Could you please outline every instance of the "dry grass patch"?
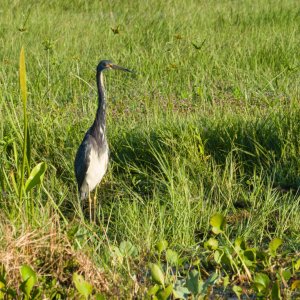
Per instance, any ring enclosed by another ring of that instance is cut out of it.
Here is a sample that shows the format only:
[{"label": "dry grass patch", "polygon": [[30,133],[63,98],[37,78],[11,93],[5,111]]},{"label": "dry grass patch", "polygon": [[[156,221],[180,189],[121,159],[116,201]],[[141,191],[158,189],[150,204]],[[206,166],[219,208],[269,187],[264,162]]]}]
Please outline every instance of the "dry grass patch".
[{"label": "dry grass patch", "polygon": [[94,288],[107,293],[109,289],[109,282],[103,271],[95,265],[94,261],[83,251],[74,250],[66,234],[61,231],[57,215],[51,218],[46,226],[33,229],[25,225],[21,228],[16,228],[7,219],[6,221],[2,215],[1,220],[2,225],[0,229],[1,234],[0,243],[0,263],[5,269],[7,285],[17,289],[21,282],[20,267],[26,264],[31,266],[37,273],[39,278],[44,278],[49,281],[55,278],[60,286],[68,288],[72,285],[72,274],[75,272],[82,274],[86,280],[92,284]]}]

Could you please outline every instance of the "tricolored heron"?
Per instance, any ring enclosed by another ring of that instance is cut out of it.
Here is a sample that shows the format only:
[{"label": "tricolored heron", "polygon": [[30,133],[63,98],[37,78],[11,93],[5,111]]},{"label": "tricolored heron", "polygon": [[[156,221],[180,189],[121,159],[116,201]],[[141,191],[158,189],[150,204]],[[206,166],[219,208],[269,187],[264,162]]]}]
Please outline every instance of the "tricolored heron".
[{"label": "tricolored heron", "polygon": [[88,197],[90,198],[90,193],[102,179],[106,172],[108,164],[109,152],[106,134],[106,107],[105,92],[103,78],[103,71],[111,69],[120,70],[128,72],[132,72],[131,71],[123,67],[116,65],[111,61],[107,60],[102,60],[98,65],[96,71],[96,79],[98,91],[98,106],[95,119],[92,125],[86,133],[81,144],[78,148],[74,164],[79,193],[82,200]]}]

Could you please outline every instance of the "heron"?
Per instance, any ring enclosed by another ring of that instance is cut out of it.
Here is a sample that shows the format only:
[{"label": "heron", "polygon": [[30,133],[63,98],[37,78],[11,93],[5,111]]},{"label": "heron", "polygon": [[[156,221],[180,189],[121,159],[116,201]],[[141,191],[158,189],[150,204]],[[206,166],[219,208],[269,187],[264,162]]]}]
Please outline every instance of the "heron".
[{"label": "heron", "polygon": [[[77,151],[74,164],[76,177],[80,199],[83,200],[87,198],[90,200],[90,193],[100,182],[107,171],[109,156],[109,149],[106,134],[106,99],[103,78],[103,71],[112,69],[115,70],[119,70],[128,72],[132,72],[131,70],[117,65],[109,60],[102,60],[98,65],[96,71],[96,80],[98,92],[98,106],[93,124],[91,126],[87,131]],[[90,205],[90,214],[91,212],[91,203]]]}]

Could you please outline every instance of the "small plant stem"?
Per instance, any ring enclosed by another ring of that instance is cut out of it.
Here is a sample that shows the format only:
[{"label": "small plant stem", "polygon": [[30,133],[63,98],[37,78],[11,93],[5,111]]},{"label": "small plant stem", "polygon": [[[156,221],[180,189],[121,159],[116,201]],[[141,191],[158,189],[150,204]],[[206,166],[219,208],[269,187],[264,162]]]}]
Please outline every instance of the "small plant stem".
[{"label": "small plant stem", "polygon": [[240,272],[238,267],[234,260],[232,260],[232,263],[234,267],[235,267],[239,277],[240,277]]},{"label": "small plant stem", "polygon": [[224,237],[225,237],[227,241],[230,245],[232,248],[236,253],[240,260],[247,275],[250,281],[252,281],[252,277],[250,272],[243,259],[238,252],[239,251],[235,251],[234,245],[232,244],[227,235],[223,232],[222,232]]}]

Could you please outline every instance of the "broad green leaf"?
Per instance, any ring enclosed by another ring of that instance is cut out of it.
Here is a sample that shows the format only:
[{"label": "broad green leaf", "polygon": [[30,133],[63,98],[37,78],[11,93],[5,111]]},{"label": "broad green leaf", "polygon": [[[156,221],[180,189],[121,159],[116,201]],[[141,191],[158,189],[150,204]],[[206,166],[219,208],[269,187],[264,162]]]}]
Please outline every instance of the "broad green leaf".
[{"label": "broad green leaf", "polygon": [[218,279],[219,277],[218,273],[214,272],[216,273],[211,274],[206,281],[207,283],[211,285],[215,283]]},{"label": "broad green leaf", "polygon": [[[5,290],[5,283],[4,283],[0,281],[0,298],[1,300],[6,298],[4,298],[5,296],[4,292]],[[2,291],[3,289],[3,293]]]},{"label": "broad green leaf", "polygon": [[291,288],[291,290],[300,290],[300,280],[296,280],[292,283]]},{"label": "broad green leaf", "polygon": [[216,250],[218,247],[218,242],[217,240],[213,238],[209,238],[209,240],[204,243],[204,247],[207,249]]},{"label": "broad green leaf", "polygon": [[246,250],[247,246],[245,242],[242,237],[238,237],[235,241],[234,243],[235,245],[235,249],[238,253],[239,252],[242,250]]},{"label": "broad green leaf", "polygon": [[260,292],[265,292],[269,290],[270,279],[269,278],[266,274],[262,273],[257,273],[254,278],[254,282],[253,282],[255,286],[259,293]]},{"label": "broad green leaf", "polygon": [[197,295],[199,293],[200,289],[199,281],[200,277],[200,275],[198,271],[194,269],[190,271],[187,278],[186,285],[189,290],[192,294]]},{"label": "broad green leaf", "polygon": [[219,249],[215,251],[214,254],[214,259],[216,262],[216,263],[220,264],[221,262],[222,256],[223,258],[224,252],[221,250]]},{"label": "broad green leaf", "polygon": [[225,225],[226,224],[223,215],[222,215],[218,213],[214,215],[213,215],[210,220],[210,224],[212,227],[212,229],[213,233],[218,234],[222,232],[223,232]]},{"label": "broad green leaf", "polygon": [[273,284],[271,294],[271,299],[274,300],[280,300],[282,299],[280,291],[280,286],[278,281],[277,281]]},{"label": "broad green leaf", "polygon": [[241,296],[243,291],[241,287],[236,285],[234,285],[232,289],[233,291],[236,295],[238,299],[241,299]]},{"label": "broad green leaf", "polygon": [[294,266],[296,270],[299,270],[300,268],[300,260],[299,258],[295,264],[295,266]]},{"label": "broad green leaf", "polygon": [[160,287],[158,286],[160,285],[155,284],[155,285],[149,288],[147,292],[147,295],[150,296],[155,295],[158,291]]},{"label": "broad green leaf", "polygon": [[234,260],[231,252],[232,251],[231,248],[224,246],[223,248],[224,254],[221,259],[221,263],[232,267],[233,261]]},{"label": "broad green leaf", "polygon": [[22,291],[29,297],[32,290],[37,281],[37,277],[35,272],[31,267],[27,265],[23,265],[22,267],[21,265],[20,271],[23,282],[22,281],[21,287]]},{"label": "broad green leaf", "polygon": [[164,286],[164,275],[160,267],[156,264],[152,263],[151,265],[150,263],[150,268],[152,279],[157,283]]},{"label": "broad green leaf", "polygon": [[166,259],[169,264],[174,266],[178,265],[178,257],[179,259],[177,252],[174,251],[170,249],[169,248],[166,252]]},{"label": "broad green leaf", "polygon": [[23,103],[23,107],[26,107],[27,99],[27,94],[26,77],[26,73],[25,56],[24,49],[22,46],[20,54],[19,69],[19,75],[20,83],[21,95]]},{"label": "broad green leaf", "polygon": [[136,247],[129,241],[122,241],[120,244],[120,250],[123,255],[129,257],[134,257],[138,255],[138,251]]},{"label": "broad green leaf", "polygon": [[34,187],[42,182],[43,178],[44,175],[47,168],[47,164],[45,162],[41,162],[34,167],[31,172],[30,175],[25,184],[25,191],[28,192]]},{"label": "broad green leaf", "polygon": [[252,248],[249,248],[243,252],[242,256],[247,267],[248,266],[253,266],[256,262],[256,249]]},{"label": "broad green leaf", "polygon": [[158,292],[156,295],[159,300],[167,300],[170,296],[172,294],[173,288],[172,284],[169,285],[164,289]]},{"label": "broad green leaf", "polygon": [[217,280],[219,279],[219,275],[217,273],[213,273],[213,274],[209,276],[207,280],[203,283],[204,282],[200,281],[200,294],[203,295],[207,295],[208,288],[213,285],[214,285]]},{"label": "broad green leaf", "polygon": [[167,249],[168,245],[168,242],[165,240],[160,240],[156,245],[155,247],[158,251],[160,253]]},{"label": "broad green leaf", "polygon": [[228,275],[226,275],[223,279],[223,285],[225,289],[229,284],[230,282],[230,279]]},{"label": "broad green leaf", "polygon": [[95,296],[95,300],[105,300],[105,296],[102,294],[97,293]]},{"label": "broad green leaf", "polygon": [[178,287],[177,285],[175,289],[173,289],[173,297],[176,299],[188,299],[188,294],[189,296],[190,292],[186,287],[179,285]]},{"label": "broad green leaf", "polygon": [[279,246],[281,246],[283,241],[281,240],[283,239],[278,238],[274,238],[269,244],[269,250],[272,256],[275,256],[276,254],[276,252]]},{"label": "broad green leaf", "polygon": [[76,273],[76,272],[74,273],[73,274],[73,282],[78,292],[86,299],[88,299],[89,295],[91,295],[93,288],[91,284],[84,280],[83,276]]},{"label": "broad green leaf", "polygon": [[292,274],[290,270],[288,269],[286,269],[282,271],[282,276],[286,282],[289,281],[289,280],[292,276]]},{"label": "broad green leaf", "polygon": [[[192,266],[199,266],[201,262],[202,261],[198,258],[197,258],[193,261],[192,262]],[[180,260],[181,265],[182,263],[181,258]]]}]

